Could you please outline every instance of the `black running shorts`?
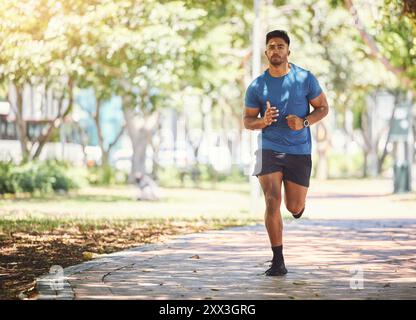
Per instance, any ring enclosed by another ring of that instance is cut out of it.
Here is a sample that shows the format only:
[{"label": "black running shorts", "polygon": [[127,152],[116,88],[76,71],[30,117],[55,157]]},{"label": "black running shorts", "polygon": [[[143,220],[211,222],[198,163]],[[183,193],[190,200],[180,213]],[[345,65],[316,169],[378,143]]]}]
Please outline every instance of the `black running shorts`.
[{"label": "black running shorts", "polygon": [[260,149],[255,152],[256,156],[256,162],[253,174],[253,176],[260,176],[275,172],[283,172],[283,180],[287,180],[309,188],[309,184],[312,166],[311,155],[297,155],[278,152],[267,149]]}]

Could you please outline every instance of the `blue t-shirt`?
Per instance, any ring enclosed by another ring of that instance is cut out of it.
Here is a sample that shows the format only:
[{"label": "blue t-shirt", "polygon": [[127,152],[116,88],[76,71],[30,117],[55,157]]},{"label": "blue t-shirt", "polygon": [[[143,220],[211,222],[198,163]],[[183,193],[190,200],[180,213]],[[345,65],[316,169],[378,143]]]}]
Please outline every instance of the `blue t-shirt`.
[{"label": "blue t-shirt", "polygon": [[253,81],[246,90],[245,101],[245,106],[249,108],[260,108],[260,114],[263,118],[266,108],[266,101],[268,100],[272,107],[276,107],[279,111],[279,115],[276,122],[264,128],[259,136],[259,149],[270,149],[279,152],[294,154],[311,154],[311,135],[309,127],[296,131],[289,128],[287,123],[286,116],[290,114],[303,118],[310,113],[309,101],[315,98],[321,94],[322,90],[315,76],[310,72],[295,65],[296,64],[290,63],[291,67],[289,73],[281,77],[272,77],[269,73],[268,69]]}]

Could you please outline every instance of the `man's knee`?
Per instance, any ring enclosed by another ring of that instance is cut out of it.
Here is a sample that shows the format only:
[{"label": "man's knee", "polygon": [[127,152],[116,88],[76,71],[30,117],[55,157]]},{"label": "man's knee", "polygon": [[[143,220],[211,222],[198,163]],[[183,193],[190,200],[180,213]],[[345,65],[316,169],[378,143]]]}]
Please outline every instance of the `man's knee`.
[{"label": "man's knee", "polygon": [[281,202],[281,197],[277,195],[270,194],[266,194],[265,197],[266,207],[269,209],[273,209],[273,210],[279,207]]},{"label": "man's knee", "polygon": [[287,210],[293,214],[297,214],[302,211],[305,205],[305,203],[303,202],[289,202],[285,204],[287,205],[286,206]]}]

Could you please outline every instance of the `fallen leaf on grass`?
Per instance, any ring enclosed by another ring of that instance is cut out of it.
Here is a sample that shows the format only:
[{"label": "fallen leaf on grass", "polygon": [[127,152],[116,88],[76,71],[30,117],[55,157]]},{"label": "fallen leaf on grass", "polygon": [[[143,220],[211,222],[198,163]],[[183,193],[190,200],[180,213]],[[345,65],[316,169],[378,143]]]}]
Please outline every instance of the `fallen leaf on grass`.
[{"label": "fallen leaf on grass", "polygon": [[82,253],[83,259],[86,260],[91,260],[98,257],[100,255],[93,252],[90,252],[86,251]]}]

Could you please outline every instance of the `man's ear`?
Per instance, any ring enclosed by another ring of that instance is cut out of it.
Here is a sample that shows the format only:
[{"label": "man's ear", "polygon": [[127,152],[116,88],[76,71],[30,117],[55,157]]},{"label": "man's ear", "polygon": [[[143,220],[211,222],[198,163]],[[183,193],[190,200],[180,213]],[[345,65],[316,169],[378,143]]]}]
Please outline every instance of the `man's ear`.
[{"label": "man's ear", "polygon": [[288,57],[290,55],[291,51],[289,49],[288,52]]}]

